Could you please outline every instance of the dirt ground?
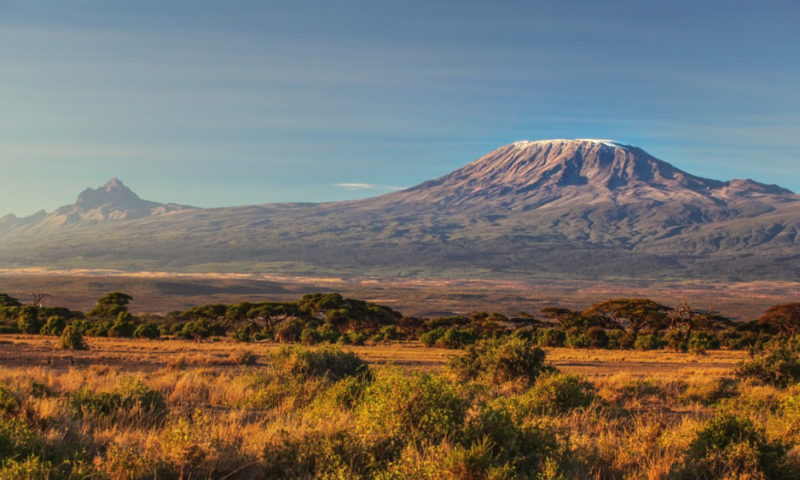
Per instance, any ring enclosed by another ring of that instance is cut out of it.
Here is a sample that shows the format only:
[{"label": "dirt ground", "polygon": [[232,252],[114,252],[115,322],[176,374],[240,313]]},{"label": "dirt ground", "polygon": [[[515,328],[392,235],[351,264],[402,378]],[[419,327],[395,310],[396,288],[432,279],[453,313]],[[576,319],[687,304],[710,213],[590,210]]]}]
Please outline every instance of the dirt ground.
[{"label": "dirt ground", "polygon": [[[0,368],[19,369],[38,367],[58,369],[100,367],[110,367],[125,371],[149,371],[164,368],[196,368],[229,369],[240,368],[231,354],[246,350],[260,356],[259,363],[265,364],[263,356],[280,347],[276,342],[242,344],[226,338],[215,341],[198,342],[168,339],[153,340],[137,339],[88,338],[89,351],[64,351],[57,348],[57,338],[31,335],[5,335],[0,338]],[[619,351],[584,349],[548,348],[548,362],[563,371],[578,374],[588,379],[601,379],[622,375],[639,378],[674,379],[697,377],[715,378],[730,375],[738,363],[747,358],[746,352],[717,350],[701,355],[660,351]],[[391,342],[366,346],[342,346],[343,350],[353,352],[372,365],[395,364],[407,370],[439,371],[460,351],[425,347],[417,342]]]}]

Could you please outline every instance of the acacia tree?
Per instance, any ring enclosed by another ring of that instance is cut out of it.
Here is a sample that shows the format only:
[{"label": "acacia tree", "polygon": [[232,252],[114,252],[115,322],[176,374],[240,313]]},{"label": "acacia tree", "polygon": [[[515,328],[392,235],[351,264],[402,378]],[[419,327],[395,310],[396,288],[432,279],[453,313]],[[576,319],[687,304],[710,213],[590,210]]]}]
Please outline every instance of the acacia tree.
[{"label": "acacia tree", "polygon": [[16,298],[12,297],[5,293],[0,293],[0,306],[4,306],[15,307],[21,306],[20,302]]},{"label": "acacia tree", "polygon": [[623,298],[609,300],[595,304],[583,312],[584,317],[601,317],[608,325],[625,330],[635,336],[646,327],[653,327],[660,328],[663,324],[667,314],[672,309],[648,299]]},{"label": "acacia tree", "polygon": [[791,336],[800,333],[800,303],[788,303],[786,304],[776,305],[768,308],[759,320],[759,323],[772,325],[778,328],[781,333]]},{"label": "acacia tree", "polygon": [[729,319],[712,310],[698,310],[691,307],[687,302],[684,302],[673,309],[668,316],[670,320],[670,326],[673,328],[684,328],[687,336],[694,331],[717,331],[734,323]]},{"label": "acacia tree", "polygon": [[556,307],[543,307],[540,311],[544,317],[545,317],[549,320],[557,322],[564,330],[571,328],[580,324],[582,319],[580,312],[577,312],[566,308]]},{"label": "acacia tree", "polygon": [[129,311],[128,310],[127,306],[133,298],[132,296],[118,291],[108,293],[99,299],[96,306],[89,312],[89,315],[101,317],[117,317],[120,313]]}]

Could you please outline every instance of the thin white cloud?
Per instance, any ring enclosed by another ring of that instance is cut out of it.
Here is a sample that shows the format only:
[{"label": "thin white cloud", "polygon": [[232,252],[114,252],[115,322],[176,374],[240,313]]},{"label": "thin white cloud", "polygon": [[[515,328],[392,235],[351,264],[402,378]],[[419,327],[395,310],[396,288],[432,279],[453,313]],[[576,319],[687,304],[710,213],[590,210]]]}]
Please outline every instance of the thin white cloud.
[{"label": "thin white cloud", "polygon": [[377,188],[374,184],[359,183],[338,183],[333,185],[342,188],[349,190],[369,190]]}]

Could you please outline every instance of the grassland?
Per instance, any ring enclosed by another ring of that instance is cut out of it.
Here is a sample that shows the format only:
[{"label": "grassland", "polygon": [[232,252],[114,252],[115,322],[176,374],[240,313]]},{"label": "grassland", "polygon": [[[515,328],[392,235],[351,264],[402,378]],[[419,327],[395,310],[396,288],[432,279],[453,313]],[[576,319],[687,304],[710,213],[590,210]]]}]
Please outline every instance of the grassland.
[{"label": "grassland", "polygon": [[[365,367],[344,353],[323,357],[328,348],[286,350],[274,342],[238,344],[226,339],[198,342],[171,340],[89,338],[89,351],[59,351],[54,338],[26,335],[5,335],[0,348],[0,479],[32,478],[163,479],[245,479],[258,478],[585,479],[796,478],[800,464],[800,387],[780,388],[735,376],[738,363],[747,359],[745,352],[712,350],[704,354],[547,348],[546,366],[533,366],[539,375],[529,383],[522,377],[491,379],[479,371],[473,379],[462,378],[448,363],[465,352],[424,347],[416,342],[391,342],[374,345],[340,347],[367,362]],[[547,373],[550,365],[560,373]]]}]

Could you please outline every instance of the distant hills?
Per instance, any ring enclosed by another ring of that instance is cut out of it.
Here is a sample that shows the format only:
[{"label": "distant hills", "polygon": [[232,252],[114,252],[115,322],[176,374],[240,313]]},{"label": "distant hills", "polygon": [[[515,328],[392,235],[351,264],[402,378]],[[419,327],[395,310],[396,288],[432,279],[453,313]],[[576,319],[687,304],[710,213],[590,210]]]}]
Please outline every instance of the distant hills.
[{"label": "distant hills", "polygon": [[9,216],[0,219],[0,260],[6,266],[52,266],[141,270],[258,272],[352,276],[405,276],[509,278],[554,277],[605,279],[661,279],[704,278],[722,280],[774,279],[800,280],[800,196],[784,188],[748,180],[717,181],[694,176],[652,156],[640,148],[608,140],[579,139],[516,142],[502,147],[454,172],[403,191],[364,200],[313,204],[278,204],[206,209],[144,201],[115,178],[99,189],[86,189],[74,204],[24,218]]}]

